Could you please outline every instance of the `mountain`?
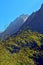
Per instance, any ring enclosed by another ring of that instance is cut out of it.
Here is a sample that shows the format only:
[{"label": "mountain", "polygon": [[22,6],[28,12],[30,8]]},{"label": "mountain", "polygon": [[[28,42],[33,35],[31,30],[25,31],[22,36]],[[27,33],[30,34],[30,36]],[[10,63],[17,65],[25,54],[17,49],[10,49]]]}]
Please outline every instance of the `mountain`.
[{"label": "mountain", "polygon": [[[26,15],[27,16],[23,15],[22,15],[15,20],[15,21],[10,24],[6,30],[2,33],[1,32],[2,38],[6,38],[6,40],[4,40],[0,39],[0,65],[43,65],[43,34],[40,33],[43,33],[43,4],[40,9],[36,12],[32,13],[29,17]],[[15,35],[14,37],[15,33],[17,33],[16,37]],[[6,36],[9,36],[7,39]],[[38,32],[35,32],[36,31]]]},{"label": "mountain", "polygon": [[18,17],[12,22],[10,24],[4,32],[0,34],[0,38],[5,38],[12,35],[13,34],[18,33],[18,31],[23,30],[28,28],[29,29],[33,31],[37,31],[38,32],[43,33],[43,4],[42,4],[40,9],[37,11],[32,13],[30,16],[26,15],[22,14],[24,15],[21,15]]},{"label": "mountain", "polygon": [[25,22],[27,20],[28,16],[29,15],[25,15],[23,14],[18,17],[12,22],[10,24],[5,31],[0,34],[0,38],[5,38],[11,35],[16,33]]},{"label": "mountain", "polygon": [[29,27],[29,29],[33,30],[31,31],[36,31],[42,33],[43,33],[43,3],[41,7],[38,11],[37,11],[31,14],[26,21],[21,28],[22,29],[26,29],[24,28]]}]

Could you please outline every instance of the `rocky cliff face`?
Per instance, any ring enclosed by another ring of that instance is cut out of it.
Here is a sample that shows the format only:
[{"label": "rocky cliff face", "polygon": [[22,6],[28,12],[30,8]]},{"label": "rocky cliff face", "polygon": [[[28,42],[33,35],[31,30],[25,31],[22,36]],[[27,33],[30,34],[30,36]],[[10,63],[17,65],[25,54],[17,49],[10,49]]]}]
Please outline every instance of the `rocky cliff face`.
[{"label": "rocky cliff face", "polygon": [[26,28],[28,26],[30,27],[28,28],[34,31],[37,31],[41,33],[43,33],[43,3],[41,7],[38,11],[34,12],[31,16],[30,14],[30,18],[29,16],[27,20],[22,27],[22,29]]},{"label": "rocky cliff face", "polygon": [[10,24],[4,32],[0,34],[0,38],[5,38],[13,34],[17,33],[17,32],[23,24],[24,24],[28,17],[28,15],[25,15],[23,14],[18,17],[12,22]]}]

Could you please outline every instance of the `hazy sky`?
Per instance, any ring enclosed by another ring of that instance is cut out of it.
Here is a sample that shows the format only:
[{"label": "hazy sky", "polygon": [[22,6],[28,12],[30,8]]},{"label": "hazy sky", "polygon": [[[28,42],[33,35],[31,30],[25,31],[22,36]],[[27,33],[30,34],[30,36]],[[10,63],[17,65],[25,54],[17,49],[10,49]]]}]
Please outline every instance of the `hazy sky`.
[{"label": "hazy sky", "polygon": [[0,0],[0,31],[4,31],[6,28],[10,23],[11,22],[17,17],[22,14],[24,13],[25,14],[30,14],[35,11],[38,10],[43,2],[43,0]]}]

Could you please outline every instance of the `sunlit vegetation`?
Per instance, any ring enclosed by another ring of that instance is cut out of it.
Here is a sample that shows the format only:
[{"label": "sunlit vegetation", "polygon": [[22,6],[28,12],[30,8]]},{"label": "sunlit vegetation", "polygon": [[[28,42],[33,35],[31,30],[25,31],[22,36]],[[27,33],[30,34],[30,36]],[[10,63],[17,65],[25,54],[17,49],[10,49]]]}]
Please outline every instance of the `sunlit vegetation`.
[{"label": "sunlit vegetation", "polygon": [[[38,60],[37,62],[36,60],[41,58],[43,61],[43,47],[42,49],[43,45],[43,34],[41,34],[37,32],[33,32],[30,30],[23,30],[19,32],[18,32],[17,36],[14,37],[14,36],[8,38],[4,41],[0,40],[0,65],[39,65],[37,64],[43,65],[39,63],[41,62],[42,64],[42,62]],[[28,28],[28,27],[27,26],[27,28]]]}]

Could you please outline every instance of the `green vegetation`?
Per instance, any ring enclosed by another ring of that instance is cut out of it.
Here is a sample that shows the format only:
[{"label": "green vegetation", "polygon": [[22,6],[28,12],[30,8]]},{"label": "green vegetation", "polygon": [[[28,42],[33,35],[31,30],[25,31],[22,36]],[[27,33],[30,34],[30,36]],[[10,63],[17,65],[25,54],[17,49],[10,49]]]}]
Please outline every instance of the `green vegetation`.
[{"label": "green vegetation", "polygon": [[43,55],[43,49],[42,51],[43,40],[43,34],[41,34],[37,32],[33,32],[29,30],[22,30],[22,31],[18,33],[18,35],[14,37],[14,36],[8,38],[4,41],[0,40],[0,65],[36,65],[40,63],[39,61],[36,61],[36,59],[40,59],[40,56],[42,59]]}]

